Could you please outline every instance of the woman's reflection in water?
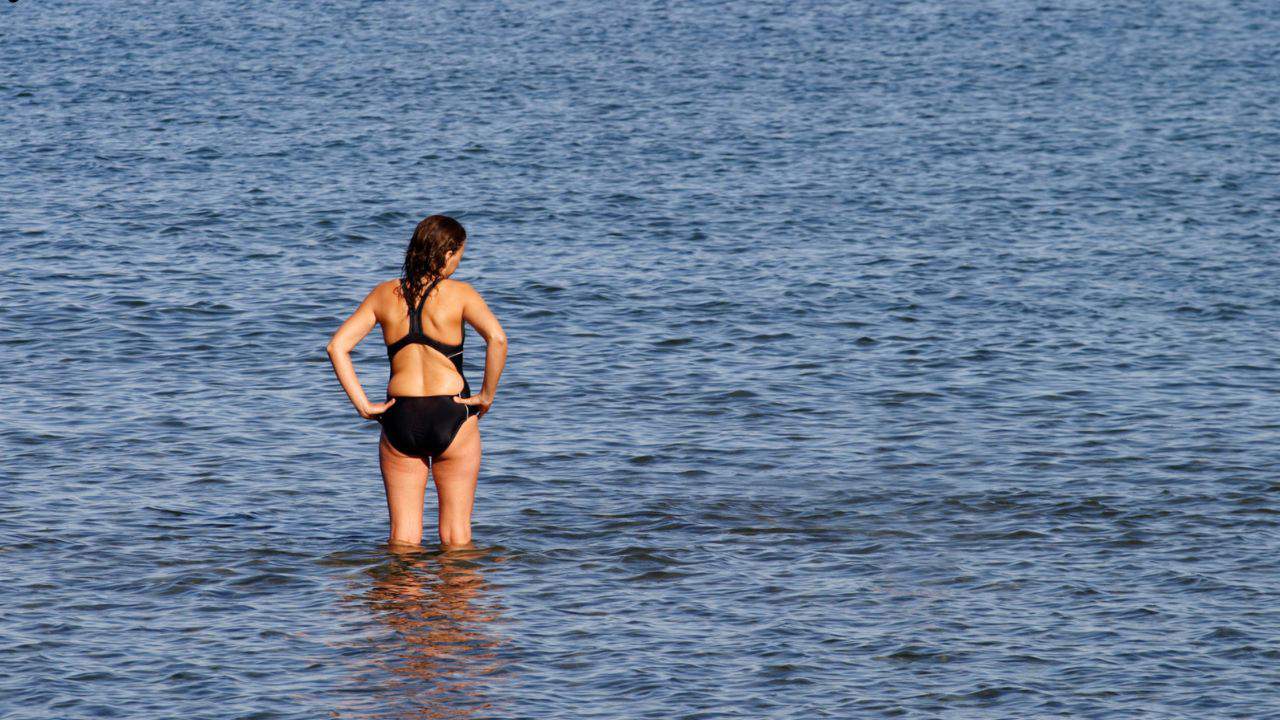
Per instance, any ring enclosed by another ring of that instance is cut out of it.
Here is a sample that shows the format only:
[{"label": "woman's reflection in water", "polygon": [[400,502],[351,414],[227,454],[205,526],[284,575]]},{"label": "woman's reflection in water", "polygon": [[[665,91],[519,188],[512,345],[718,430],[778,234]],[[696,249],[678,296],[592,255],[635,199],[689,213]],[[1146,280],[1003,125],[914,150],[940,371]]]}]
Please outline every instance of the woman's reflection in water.
[{"label": "woman's reflection in water", "polygon": [[398,645],[382,650],[383,664],[398,678],[394,692],[402,698],[393,704],[404,709],[392,715],[397,718],[468,718],[482,711],[489,717],[496,710],[484,696],[484,687],[500,673],[503,663],[497,652],[503,641],[489,624],[498,618],[499,609],[482,573],[484,566],[504,561],[493,549],[481,549],[471,544],[432,551],[419,546],[385,545],[390,554],[388,561],[367,571],[374,577],[366,601],[376,618],[398,632]]}]

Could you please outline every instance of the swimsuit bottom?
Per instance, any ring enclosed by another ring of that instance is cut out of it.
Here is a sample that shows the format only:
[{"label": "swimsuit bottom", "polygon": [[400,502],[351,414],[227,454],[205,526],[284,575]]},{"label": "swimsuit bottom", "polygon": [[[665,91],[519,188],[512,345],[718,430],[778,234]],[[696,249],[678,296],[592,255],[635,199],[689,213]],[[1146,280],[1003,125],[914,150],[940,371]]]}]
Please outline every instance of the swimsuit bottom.
[{"label": "swimsuit bottom", "polygon": [[395,396],[396,400],[392,406],[378,417],[389,444],[403,454],[414,456],[437,456],[449,447],[461,426],[471,416],[470,405],[454,402],[455,395],[432,395],[428,396]]}]

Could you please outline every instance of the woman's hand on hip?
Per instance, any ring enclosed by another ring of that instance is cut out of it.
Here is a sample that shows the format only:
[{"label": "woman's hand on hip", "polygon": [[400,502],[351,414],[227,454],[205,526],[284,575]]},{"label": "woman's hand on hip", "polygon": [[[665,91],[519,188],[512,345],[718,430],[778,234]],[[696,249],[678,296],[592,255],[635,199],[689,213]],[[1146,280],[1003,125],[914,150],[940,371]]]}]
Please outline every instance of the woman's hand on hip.
[{"label": "woman's hand on hip", "polygon": [[480,394],[465,398],[458,395],[454,395],[454,402],[474,406],[476,417],[483,417],[488,411],[493,401],[493,397]]},{"label": "woman's hand on hip", "polygon": [[396,398],[391,398],[389,401],[371,403],[364,409],[358,412],[364,419],[375,419],[391,407],[395,402]]}]

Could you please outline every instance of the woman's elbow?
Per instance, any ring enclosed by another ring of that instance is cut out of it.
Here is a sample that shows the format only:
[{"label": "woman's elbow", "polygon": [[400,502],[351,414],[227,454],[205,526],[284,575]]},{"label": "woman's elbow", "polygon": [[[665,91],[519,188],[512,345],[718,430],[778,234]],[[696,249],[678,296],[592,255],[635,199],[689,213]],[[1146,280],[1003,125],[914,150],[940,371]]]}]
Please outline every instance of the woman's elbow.
[{"label": "woman's elbow", "polygon": [[502,332],[500,331],[491,335],[485,340],[489,345],[506,346],[507,344],[507,336]]}]

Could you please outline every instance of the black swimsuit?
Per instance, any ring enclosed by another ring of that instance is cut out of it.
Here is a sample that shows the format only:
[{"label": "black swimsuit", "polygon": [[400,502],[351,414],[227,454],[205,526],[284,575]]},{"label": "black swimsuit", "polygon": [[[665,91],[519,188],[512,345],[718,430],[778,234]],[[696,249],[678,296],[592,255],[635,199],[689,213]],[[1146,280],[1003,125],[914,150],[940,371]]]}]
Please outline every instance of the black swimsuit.
[{"label": "black swimsuit", "polygon": [[[449,447],[461,426],[471,414],[470,405],[458,403],[452,399],[456,395],[432,395],[428,396],[395,396],[396,402],[378,418],[390,445],[403,454],[417,456],[436,456]],[[422,331],[421,316],[427,297],[441,278],[437,278],[425,290],[419,303],[409,311],[410,329],[405,336],[387,346],[388,360],[408,344],[423,344],[433,348],[450,359],[465,383],[461,397],[470,397],[471,392],[463,371],[463,342],[451,346],[431,338]],[[402,279],[401,284],[405,297],[409,298],[406,285]]]}]

